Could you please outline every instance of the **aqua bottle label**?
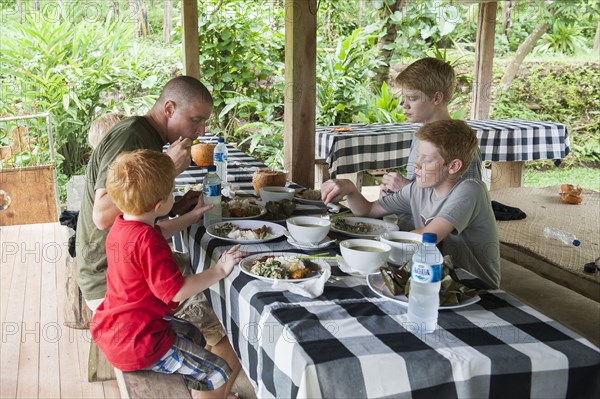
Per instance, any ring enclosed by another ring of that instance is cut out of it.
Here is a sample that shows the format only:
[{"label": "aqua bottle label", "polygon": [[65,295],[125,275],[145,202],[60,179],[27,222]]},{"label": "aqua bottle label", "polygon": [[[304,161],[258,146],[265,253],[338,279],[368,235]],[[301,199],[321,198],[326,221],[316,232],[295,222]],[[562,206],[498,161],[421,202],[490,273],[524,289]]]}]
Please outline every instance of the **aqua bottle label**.
[{"label": "aqua bottle label", "polygon": [[210,196],[211,197],[221,196],[221,187],[220,183],[215,185],[204,185],[203,191],[203,195],[206,197]]},{"label": "aqua bottle label", "polygon": [[221,162],[227,162],[227,154],[226,154],[222,152],[214,152],[213,155],[213,159],[214,163]]},{"label": "aqua bottle label", "polygon": [[431,283],[440,282],[442,278],[442,264],[432,265],[426,264],[421,262],[417,262],[413,261],[411,269],[411,278],[418,282],[427,283]]}]

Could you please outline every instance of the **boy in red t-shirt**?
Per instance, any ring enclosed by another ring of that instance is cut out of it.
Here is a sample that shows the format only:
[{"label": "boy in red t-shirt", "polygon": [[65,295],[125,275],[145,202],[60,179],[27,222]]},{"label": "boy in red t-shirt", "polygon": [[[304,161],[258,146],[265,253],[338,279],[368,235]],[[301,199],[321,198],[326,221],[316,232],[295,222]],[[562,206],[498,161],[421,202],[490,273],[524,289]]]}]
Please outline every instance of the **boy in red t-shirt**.
[{"label": "boy in red t-shirt", "polygon": [[[120,154],[108,170],[106,191],[123,214],[118,216],[107,237],[106,248],[108,263],[107,274],[107,292],[104,300],[95,313],[90,330],[95,342],[113,365],[123,371],[146,369],[167,373],[180,373],[191,390],[210,391],[223,397],[217,389],[225,391],[225,385],[233,372],[225,360],[204,349],[205,342],[199,331],[188,323],[173,319],[172,315],[179,302],[206,289],[229,274],[243,255],[239,250],[239,245],[227,250],[213,267],[201,273],[189,276],[182,276],[166,240],[168,233],[155,224],[156,218],[167,215],[173,204],[173,191],[176,172],[174,162],[165,154],[147,149]],[[197,207],[204,207],[201,199]]]}]

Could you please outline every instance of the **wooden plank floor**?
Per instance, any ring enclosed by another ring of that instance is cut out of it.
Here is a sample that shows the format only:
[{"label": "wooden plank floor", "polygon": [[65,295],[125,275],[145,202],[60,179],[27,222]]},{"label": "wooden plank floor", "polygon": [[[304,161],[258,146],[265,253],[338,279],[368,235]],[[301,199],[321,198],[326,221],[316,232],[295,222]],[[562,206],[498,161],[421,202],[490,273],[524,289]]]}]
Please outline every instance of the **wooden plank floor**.
[{"label": "wooden plank floor", "polygon": [[0,398],[120,398],[117,381],[87,383],[87,363],[89,343],[89,330],[75,330],[64,326],[63,306],[64,296],[64,277],[68,236],[67,228],[56,223],[0,227],[0,324],[1,328],[0,351]]}]

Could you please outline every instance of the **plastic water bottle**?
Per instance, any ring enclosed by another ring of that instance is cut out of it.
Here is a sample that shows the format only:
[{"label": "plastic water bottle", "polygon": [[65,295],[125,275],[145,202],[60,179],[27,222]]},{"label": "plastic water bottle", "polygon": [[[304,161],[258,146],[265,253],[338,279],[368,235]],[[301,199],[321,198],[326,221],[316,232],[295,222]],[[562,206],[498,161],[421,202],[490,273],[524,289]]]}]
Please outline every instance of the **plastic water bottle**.
[{"label": "plastic water bottle", "polygon": [[214,204],[213,208],[204,214],[204,226],[207,227],[215,223],[222,221],[221,194],[221,181],[219,177],[216,173],[216,166],[211,164],[208,168],[208,172],[205,177],[203,183],[203,193],[204,205]]},{"label": "plastic water bottle", "polygon": [[439,293],[441,284],[443,257],[436,246],[437,239],[437,235],[433,233],[424,233],[422,239],[423,244],[417,249],[412,258],[410,291],[408,303],[408,320],[417,325],[417,331],[420,333],[430,333],[434,331],[437,323],[439,306]]},{"label": "plastic water bottle", "polygon": [[216,173],[220,178],[222,182],[227,182],[227,171],[228,151],[225,143],[223,138],[218,138],[218,143],[214,150],[213,155],[213,162],[216,167]]},{"label": "plastic water bottle", "polygon": [[548,238],[556,239],[562,241],[566,246],[573,247],[577,247],[580,245],[580,241],[579,241],[574,234],[564,231],[554,227],[545,227],[543,231],[544,236]]}]

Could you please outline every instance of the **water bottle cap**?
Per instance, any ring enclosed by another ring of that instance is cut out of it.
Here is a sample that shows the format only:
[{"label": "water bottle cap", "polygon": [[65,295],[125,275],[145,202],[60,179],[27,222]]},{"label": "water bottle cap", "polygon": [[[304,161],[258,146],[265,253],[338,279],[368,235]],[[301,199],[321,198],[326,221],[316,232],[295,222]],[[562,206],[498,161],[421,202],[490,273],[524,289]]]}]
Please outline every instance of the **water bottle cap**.
[{"label": "water bottle cap", "polygon": [[435,244],[437,241],[437,234],[433,233],[423,233],[422,238],[422,242],[425,243],[431,243]]},{"label": "water bottle cap", "polygon": [[208,172],[216,172],[216,166],[214,165],[209,165],[207,168]]},{"label": "water bottle cap", "polygon": [[224,141],[225,143],[224,138],[218,138],[218,143],[224,143]]},{"label": "water bottle cap", "polygon": [[572,244],[576,247],[578,247],[580,244],[580,240],[574,239],[576,240],[573,240]]}]

